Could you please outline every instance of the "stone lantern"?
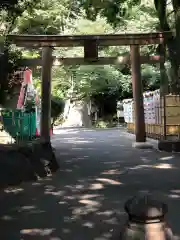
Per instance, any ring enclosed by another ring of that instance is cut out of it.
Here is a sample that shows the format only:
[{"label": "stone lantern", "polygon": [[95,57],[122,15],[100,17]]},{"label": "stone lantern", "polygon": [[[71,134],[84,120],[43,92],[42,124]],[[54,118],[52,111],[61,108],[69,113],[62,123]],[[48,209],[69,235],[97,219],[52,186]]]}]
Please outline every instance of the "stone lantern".
[{"label": "stone lantern", "polygon": [[166,214],[168,210],[167,205],[155,199],[150,195],[142,195],[140,196],[136,196],[128,200],[125,204],[125,210],[128,215],[128,220],[121,232],[120,234],[120,238],[118,239],[125,240],[173,240],[173,235],[171,230],[168,226],[165,220],[165,214]]}]

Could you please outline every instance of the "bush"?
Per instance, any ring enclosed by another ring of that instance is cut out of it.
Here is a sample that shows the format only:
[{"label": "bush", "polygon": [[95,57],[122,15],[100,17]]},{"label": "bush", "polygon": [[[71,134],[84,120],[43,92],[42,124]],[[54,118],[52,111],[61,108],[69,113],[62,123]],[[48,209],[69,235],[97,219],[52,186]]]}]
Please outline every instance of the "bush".
[{"label": "bush", "polygon": [[93,125],[97,128],[104,128],[102,129],[108,128],[112,128],[117,126],[117,122],[111,121],[113,120],[109,121],[105,121],[101,119],[102,120],[99,120]]},{"label": "bush", "polygon": [[4,47],[4,51],[3,52],[0,56],[0,104],[2,104],[6,98],[7,95],[10,94],[12,95],[16,86],[20,84],[20,82],[18,82],[19,78],[15,77],[14,74],[17,69],[18,71],[19,65],[19,61],[20,61],[22,56],[20,51],[17,50],[12,48],[10,45],[8,45]]},{"label": "bush", "polygon": [[51,111],[52,127],[54,127],[52,126],[58,123],[56,122],[62,122],[62,120],[61,116],[64,111],[64,108],[65,104],[63,99],[56,97],[53,96],[51,100]]}]

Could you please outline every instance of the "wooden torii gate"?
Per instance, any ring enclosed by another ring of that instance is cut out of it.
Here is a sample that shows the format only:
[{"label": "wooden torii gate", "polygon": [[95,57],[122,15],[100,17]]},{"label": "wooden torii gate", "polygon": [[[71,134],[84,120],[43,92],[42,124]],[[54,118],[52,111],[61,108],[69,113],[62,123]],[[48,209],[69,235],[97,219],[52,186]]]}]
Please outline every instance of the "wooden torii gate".
[{"label": "wooden torii gate", "polygon": [[[140,56],[140,45],[163,44],[164,42],[164,37],[170,37],[172,36],[171,32],[165,32],[159,33],[125,34],[93,35],[75,35],[71,36],[53,35],[8,35],[8,39],[18,46],[25,47],[31,47],[42,48],[42,59],[25,59],[22,63],[26,66],[33,66],[42,65],[42,103],[41,124],[41,137],[43,141],[48,142],[50,141],[50,132],[49,132],[51,121],[50,123],[51,103],[51,73],[52,65],[85,65],[125,64],[131,64],[132,72],[132,78],[133,94],[135,110],[135,130],[136,142],[145,143],[146,139],[143,100],[143,93],[141,77],[141,63],[163,63],[165,60],[163,56]],[[78,46],[84,47],[84,58],[53,58],[52,53],[53,47],[80,47]],[[117,57],[98,57],[98,46],[130,46],[130,55]]]}]

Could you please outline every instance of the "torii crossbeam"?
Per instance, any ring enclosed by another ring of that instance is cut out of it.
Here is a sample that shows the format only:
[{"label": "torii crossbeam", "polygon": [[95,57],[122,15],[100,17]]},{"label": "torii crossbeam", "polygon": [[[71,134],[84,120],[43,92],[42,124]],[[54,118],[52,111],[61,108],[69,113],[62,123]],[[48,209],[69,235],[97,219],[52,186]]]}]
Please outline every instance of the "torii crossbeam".
[{"label": "torii crossbeam", "polygon": [[[8,39],[18,46],[27,47],[42,48],[42,59],[29,60],[29,65],[42,65],[42,103],[41,126],[41,139],[49,143],[50,139],[50,132],[49,132],[51,121],[50,123],[51,103],[51,70],[53,63],[52,51],[53,47],[77,47],[81,46],[84,47],[84,58],[76,58],[54,59],[59,61],[59,65],[64,64],[70,65],[89,64],[89,65],[93,64],[121,64],[125,62],[131,64],[132,70],[132,76],[133,94],[135,110],[135,128],[136,142],[146,142],[144,114],[143,99],[143,92],[141,78],[141,63],[151,63],[164,62],[164,58],[161,56],[140,56],[140,45],[164,44],[164,39],[172,37],[172,32],[154,32],[156,33],[120,34],[96,35],[74,35],[70,36],[60,35],[8,35]],[[98,58],[98,46],[130,46],[130,55],[123,58],[118,63],[118,60],[114,58]]]}]

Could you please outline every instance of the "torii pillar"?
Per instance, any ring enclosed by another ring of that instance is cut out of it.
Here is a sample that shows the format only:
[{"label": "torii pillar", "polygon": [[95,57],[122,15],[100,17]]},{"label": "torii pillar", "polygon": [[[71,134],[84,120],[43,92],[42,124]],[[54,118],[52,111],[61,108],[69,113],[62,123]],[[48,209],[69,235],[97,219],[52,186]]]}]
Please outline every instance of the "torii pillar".
[{"label": "torii pillar", "polygon": [[131,45],[130,48],[131,63],[132,73],[132,83],[133,93],[134,105],[135,129],[135,140],[134,147],[143,148],[152,148],[152,145],[146,143],[146,137],[145,124],[144,111],[143,94],[143,90],[141,76],[141,70],[140,53],[140,49],[139,45]]},{"label": "torii pillar", "polygon": [[51,72],[53,59],[52,58],[52,48],[50,47],[44,47],[42,51],[42,80],[41,91],[42,89],[41,98],[41,141],[45,143],[50,143],[50,138],[51,118]]}]

